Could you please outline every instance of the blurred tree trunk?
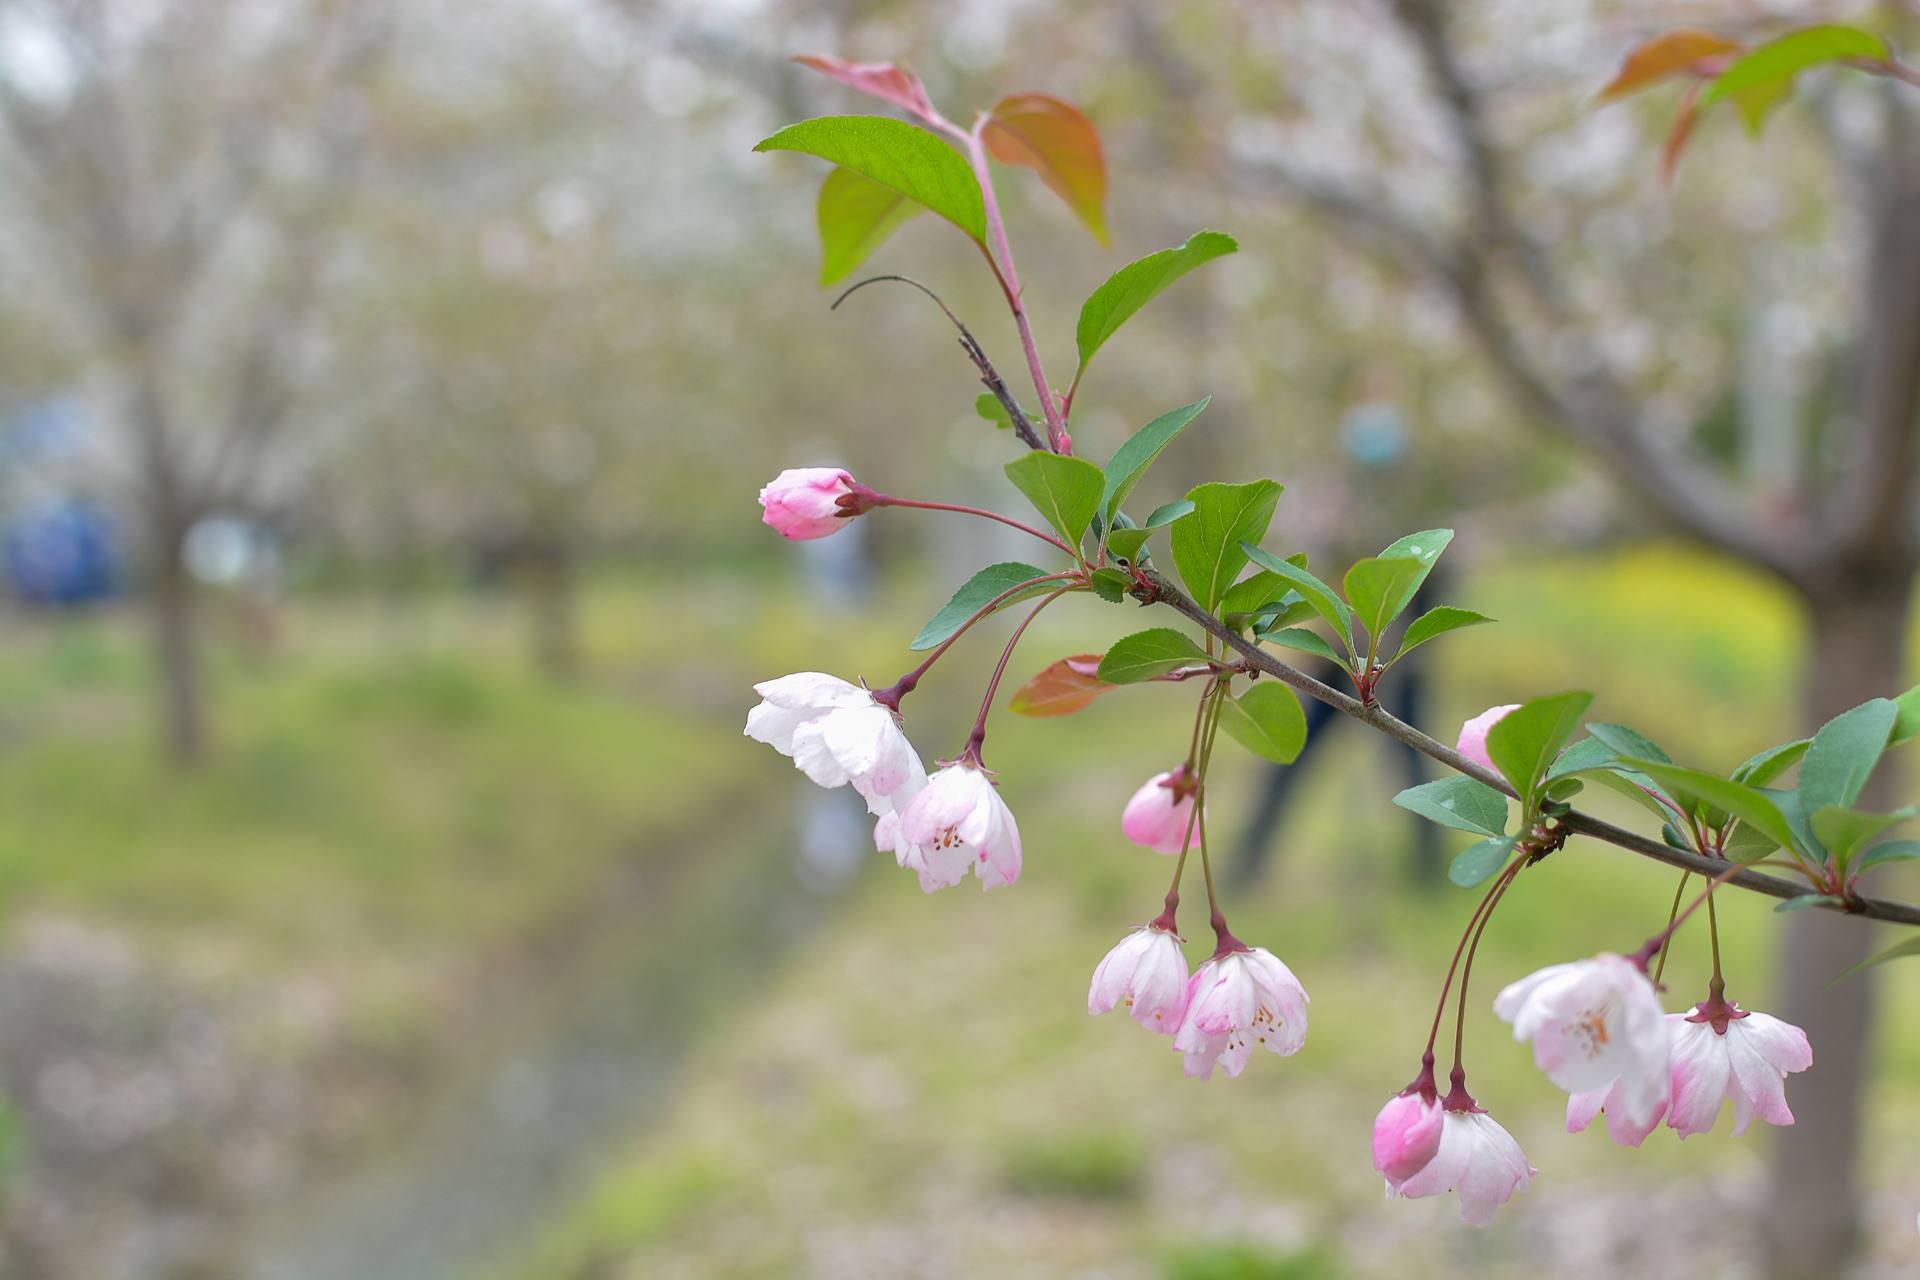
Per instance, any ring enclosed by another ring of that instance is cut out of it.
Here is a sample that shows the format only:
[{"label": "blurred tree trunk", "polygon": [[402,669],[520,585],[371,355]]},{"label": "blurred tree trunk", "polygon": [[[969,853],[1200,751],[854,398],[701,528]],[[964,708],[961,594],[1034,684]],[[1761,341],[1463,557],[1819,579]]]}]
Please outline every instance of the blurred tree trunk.
[{"label": "blurred tree trunk", "polygon": [[183,535],[177,528],[165,531],[155,528],[149,608],[153,636],[162,741],[168,762],[180,768],[192,767],[202,760],[207,748],[197,600],[193,580],[183,561]]},{"label": "blurred tree trunk", "polygon": [[[1816,1050],[1813,1068],[1795,1080],[1791,1103],[1797,1123],[1775,1132],[1766,1211],[1762,1218],[1768,1273],[1780,1280],[1807,1280],[1832,1274],[1856,1246],[1858,1193],[1855,1183],[1863,1095],[1870,1066],[1875,984],[1873,970],[1834,984],[1833,977],[1869,954],[1872,931],[1860,921],[1825,912],[1799,912],[1786,924],[1779,955],[1779,1016],[1804,1028]],[[1905,686],[1904,651],[1911,601],[1912,567],[1898,564],[1837,577],[1828,590],[1808,596],[1813,635],[1804,676],[1805,723],[1809,731],[1849,708]],[[1895,807],[1897,771],[1882,768],[1861,798],[1862,807],[1880,811]]]},{"label": "blurred tree trunk", "polygon": [[570,681],[578,677],[581,669],[575,553],[570,542],[562,536],[548,535],[533,540],[524,551],[524,574],[530,617],[534,662],[543,675],[558,681]]}]

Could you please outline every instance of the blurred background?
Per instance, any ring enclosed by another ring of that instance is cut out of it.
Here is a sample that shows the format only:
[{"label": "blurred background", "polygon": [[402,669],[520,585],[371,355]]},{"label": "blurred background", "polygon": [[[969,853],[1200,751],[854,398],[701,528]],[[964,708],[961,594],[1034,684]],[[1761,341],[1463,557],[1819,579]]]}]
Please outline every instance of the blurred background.
[{"label": "blurred background", "polygon": [[[1468,1036],[1474,1086],[1544,1172],[1489,1231],[1461,1227],[1451,1199],[1383,1204],[1366,1145],[1373,1111],[1411,1076],[1441,968],[1471,904],[1435,874],[1454,847],[1387,803],[1407,764],[1351,725],[1328,725],[1274,804],[1266,769],[1228,751],[1214,816],[1236,857],[1235,927],[1289,960],[1316,999],[1308,1050],[1205,1085],[1125,1019],[1088,1019],[1080,991],[1111,940],[1157,908],[1168,865],[1119,838],[1120,804],[1183,750],[1191,709],[1175,687],[1136,690],[1063,721],[996,717],[987,752],[1026,833],[1026,875],[1011,892],[924,895],[872,847],[862,809],[739,735],[755,679],[813,668],[890,683],[919,624],[975,566],[1025,550],[954,516],[886,512],[823,544],[785,545],[759,525],[754,490],[783,466],[846,465],[886,492],[1017,509],[998,472],[1016,445],[973,415],[974,374],[924,297],[874,288],[828,313],[811,221],[822,165],[749,147],[788,120],[880,108],[784,60],[796,51],[909,62],[956,119],[1012,90],[1050,90],[1082,105],[1107,140],[1114,250],[1101,251],[1025,172],[1000,184],[1043,350],[1059,369],[1080,300],[1120,263],[1218,226],[1243,247],[1177,286],[1121,333],[1078,397],[1075,442],[1095,460],[1169,406],[1215,398],[1142,489],[1150,507],[1206,477],[1286,482],[1270,545],[1336,567],[1416,528],[1458,528],[1441,597],[1502,621],[1431,649],[1414,715],[1442,739],[1484,706],[1577,686],[1687,762],[1721,769],[1853,703],[1912,683],[1914,371],[1920,368],[1920,92],[1813,75],[1760,139],[1713,115],[1669,188],[1658,155],[1675,93],[1599,109],[1592,97],[1638,40],[1688,22],[1756,40],[1795,22],[1856,20],[1920,43],[1913,8],[1783,3],[1046,0],[0,0],[0,1276],[58,1279],[1064,1276],[1228,1280],[1437,1276],[1894,1276],[1920,1274],[1920,967],[1831,987],[1869,931],[1781,919],[1748,897],[1726,907],[1731,994],[1809,1025],[1821,1063],[1789,1084],[1797,1129],[1619,1147],[1561,1131],[1562,1099],[1484,1011],[1493,989],[1535,965],[1639,940],[1663,920],[1673,875],[1611,848],[1574,846],[1516,887],[1481,953]],[[921,218],[871,260],[936,287],[1008,371],[1018,351],[990,280],[958,236]],[[957,751],[1004,627],[983,627],[910,701],[912,736],[928,760]],[[1012,679],[1137,627],[1135,615],[1090,602],[1050,611],[1021,646]],[[1685,934],[1668,975],[1674,1008],[1703,995],[1704,940]],[[1882,768],[1887,806],[1912,796],[1913,753]]]}]

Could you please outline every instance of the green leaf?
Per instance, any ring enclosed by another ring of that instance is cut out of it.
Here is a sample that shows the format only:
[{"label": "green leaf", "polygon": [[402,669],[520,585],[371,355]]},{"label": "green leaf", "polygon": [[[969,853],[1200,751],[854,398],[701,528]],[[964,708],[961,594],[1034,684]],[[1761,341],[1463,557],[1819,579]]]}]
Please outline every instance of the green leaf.
[{"label": "green leaf", "polygon": [[982,392],[976,398],[974,407],[977,415],[984,420],[992,423],[1000,429],[1012,429],[1013,422],[1005,406],[994,393]]},{"label": "green leaf", "polygon": [[1869,849],[1860,855],[1855,868],[1857,873],[1865,871],[1873,866],[1908,860],[1920,859],[1920,840],[1899,840],[1885,842]]},{"label": "green leaf", "polygon": [[[1885,949],[1871,957],[1856,964],[1843,972],[1840,977],[1844,978],[1858,972],[1893,960],[1910,956],[1920,955],[1920,936],[1915,936]],[[1785,904],[1775,910],[1785,909]],[[1793,898],[1790,902],[1799,900]]]},{"label": "green leaf", "polygon": [[1592,694],[1576,691],[1540,698],[1523,704],[1497,722],[1487,736],[1487,751],[1490,758],[1521,796],[1531,800],[1549,766],[1576,727],[1592,700]]},{"label": "green leaf", "polygon": [[1100,347],[1134,314],[1177,279],[1206,262],[1236,251],[1238,246],[1232,236],[1216,231],[1202,231],[1191,236],[1184,245],[1150,254],[1118,270],[1088,298],[1081,309],[1076,332],[1079,360],[1076,382]]},{"label": "green leaf", "polygon": [[[1022,562],[1002,562],[985,567],[975,573],[923,627],[910,644],[910,649],[917,651],[933,648],[952,636],[975,613],[996,597],[1022,584],[1047,575],[1047,571]],[[1011,597],[1002,606],[1039,594],[1052,584],[1042,583]]]},{"label": "green leaf", "polygon": [[1350,653],[1354,648],[1351,611],[1346,604],[1323,582],[1305,569],[1255,546],[1243,545],[1241,549],[1256,564],[1287,582],[1324,619],[1331,625]]},{"label": "green leaf", "polygon": [[1448,870],[1448,879],[1457,886],[1469,888],[1478,885],[1502,869],[1506,864],[1517,842],[1514,837],[1498,836],[1469,846],[1453,859]]},{"label": "green leaf", "polygon": [[[1234,614],[1252,614],[1292,593],[1290,585],[1277,574],[1262,570],[1249,575],[1237,582],[1224,593],[1219,603],[1222,613],[1230,617]],[[1304,569],[1308,559],[1304,552],[1288,557],[1288,563]]]},{"label": "green leaf", "polygon": [[1404,606],[1396,603],[1408,598],[1430,567],[1414,557],[1400,557],[1365,559],[1356,562],[1346,573],[1343,583],[1347,600],[1361,623],[1365,626],[1373,644],[1377,646],[1382,632]]},{"label": "green leaf", "polygon": [[1283,599],[1269,603],[1248,616],[1255,637],[1262,640],[1316,616],[1314,608],[1296,592],[1290,592]]},{"label": "green leaf", "polygon": [[1115,528],[1107,534],[1107,545],[1112,554],[1122,560],[1131,563],[1137,559],[1139,551],[1155,530],[1150,528]]},{"label": "green leaf", "polygon": [[1142,527],[1151,530],[1167,525],[1195,510],[1195,503],[1188,499],[1182,498],[1161,505],[1150,512]]},{"label": "green leaf", "polygon": [[1690,798],[1724,811],[1750,824],[1780,847],[1792,849],[1798,844],[1787,818],[1771,795],[1754,786],[1662,761],[1623,758],[1622,763],[1646,773],[1681,798]]},{"label": "green leaf", "polygon": [[1721,850],[1729,860],[1743,863],[1752,862],[1765,857],[1779,848],[1771,839],[1756,830],[1751,824],[1740,822],[1735,827]]},{"label": "green leaf", "polygon": [[1168,444],[1210,404],[1210,396],[1161,415],[1136,432],[1116,450],[1106,467],[1101,509],[1109,520],[1126,500],[1138,482]]},{"label": "green leaf", "polygon": [[1916,686],[1894,699],[1897,710],[1897,718],[1888,743],[1889,747],[1899,746],[1920,736],[1920,686]]},{"label": "green leaf", "polygon": [[1775,913],[1783,913],[1801,910],[1817,906],[1846,906],[1846,899],[1839,896],[1828,894],[1805,894],[1789,898],[1779,903],[1775,908]]},{"label": "green leaf", "polygon": [[1500,836],[1504,831],[1509,817],[1508,798],[1492,787],[1464,775],[1455,775],[1403,790],[1393,797],[1393,803],[1442,825],[1487,836]]},{"label": "green leaf", "polygon": [[1733,780],[1763,787],[1773,781],[1804,756],[1811,743],[1811,738],[1804,738],[1766,749],[1752,757],[1732,773]]},{"label": "green leaf", "polygon": [[1425,568],[1407,588],[1402,597],[1393,603],[1387,615],[1388,619],[1396,617],[1409,606],[1418,590],[1454,536],[1454,530],[1442,528],[1417,532],[1398,539],[1380,552],[1378,559],[1409,557],[1418,560]]},{"label": "green leaf", "polygon": [[1742,99],[1742,107],[1751,127],[1777,96],[1785,92],[1799,72],[1821,63],[1853,58],[1884,59],[1889,55],[1885,43],[1878,37],[1855,28],[1831,25],[1804,28],[1759,46],[1729,65],[1707,88],[1699,100],[1701,110],[1728,98]]},{"label": "green leaf", "polygon": [[1493,621],[1490,617],[1466,609],[1442,605],[1432,608],[1409,624],[1401,638],[1394,660],[1404,657],[1409,651],[1430,640],[1454,630]]},{"label": "green leaf", "polygon": [[1262,638],[1270,643],[1323,657],[1337,664],[1344,664],[1341,655],[1318,633],[1303,628],[1287,627],[1265,633]]},{"label": "green leaf", "polygon": [[1099,505],[1104,479],[1098,467],[1085,459],[1038,450],[1031,450],[1004,467],[1005,473],[1071,547],[1077,547]]},{"label": "green leaf", "polygon": [[1546,771],[1544,779],[1549,781],[1595,769],[1610,767],[1616,764],[1619,753],[1602,740],[1591,736],[1577,741],[1558,754]]},{"label": "green leaf", "polygon": [[1144,681],[1180,668],[1207,663],[1209,658],[1185,633],[1171,628],[1154,628],[1129,635],[1116,642],[1101,659],[1097,673],[1099,679],[1113,685]]},{"label": "green leaf", "polygon": [[1667,763],[1672,763],[1670,755],[1644,735],[1626,726],[1602,722],[1593,722],[1586,726],[1590,735],[1610,748],[1618,756],[1652,760]]},{"label": "green leaf", "polygon": [[1911,805],[1889,814],[1877,814],[1836,806],[1822,806],[1810,815],[1811,830],[1840,867],[1844,868],[1854,853],[1890,828],[1914,816],[1916,811]]},{"label": "green leaf", "polygon": [[1246,563],[1245,544],[1256,543],[1265,535],[1283,486],[1267,478],[1243,484],[1208,483],[1197,486],[1186,495],[1196,508],[1172,523],[1171,548],[1175,565],[1189,592],[1208,610],[1212,610],[1236,579]]},{"label": "green leaf", "polygon": [[1092,573],[1089,580],[1093,590],[1100,598],[1110,603],[1120,603],[1132,586],[1132,579],[1126,574],[1111,568],[1101,568]]},{"label": "green leaf", "polygon": [[829,173],[820,190],[815,214],[823,253],[819,282],[823,287],[845,278],[896,230],[925,209],[896,190],[846,168],[838,166]]},{"label": "green leaf", "polygon": [[1221,708],[1220,727],[1255,754],[1276,763],[1289,764],[1296,758],[1306,742],[1307,728],[1304,713],[1292,691],[1280,684],[1264,682],[1255,684],[1237,697],[1229,697]]},{"label": "green leaf", "polygon": [[[1637,804],[1663,823],[1672,822],[1676,810],[1670,809],[1657,797],[1664,794],[1647,775],[1613,766],[1603,766],[1584,773],[1593,782],[1621,795]],[[1692,848],[1689,843],[1683,847]]]},{"label": "green leaf", "polygon": [[1891,700],[1879,697],[1848,710],[1827,723],[1814,736],[1801,764],[1798,791],[1808,812],[1830,805],[1851,806],[1856,800],[1884,749],[1897,719],[1898,709]]},{"label": "green leaf", "polygon": [[755,152],[783,150],[813,154],[893,190],[953,223],[977,242],[985,244],[985,207],[977,180],[960,153],[927,130],[894,118],[869,116],[832,116],[799,122],[755,144]]}]

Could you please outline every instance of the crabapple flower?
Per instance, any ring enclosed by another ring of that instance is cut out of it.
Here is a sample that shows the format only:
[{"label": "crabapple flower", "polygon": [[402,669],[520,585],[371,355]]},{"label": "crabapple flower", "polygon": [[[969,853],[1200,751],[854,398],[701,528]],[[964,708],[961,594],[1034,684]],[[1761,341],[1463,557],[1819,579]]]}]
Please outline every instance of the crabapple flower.
[{"label": "crabapple flower", "polygon": [[1162,854],[1173,855],[1199,844],[1198,824],[1192,820],[1197,783],[1184,767],[1157,774],[1140,787],[1124,808],[1121,821],[1122,833],[1132,842]]},{"label": "crabapple flower", "polygon": [[893,837],[898,863],[916,871],[926,892],[957,884],[971,868],[985,889],[1010,885],[1018,879],[1022,863],[1021,842],[1015,818],[981,767],[963,759],[937,771],[901,810]]},{"label": "crabapple flower", "polygon": [[851,474],[841,468],[799,468],[784,470],[760,490],[758,499],[763,508],[763,522],[790,540],[808,540],[828,536],[847,526],[849,517],[840,504],[840,499],[853,493]]},{"label": "crabapple flower", "polygon": [[[1626,1084],[1624,1077],[1606,1087],[1570,1094],[1566,1114],[1566,1128],[1569,1133],[1581,1132],[1589,1126],[1596,1116],[1605,1112],[1607,1134],[1617,1144],[1638,1148],[1667,1113],[1667,1105],[1664,1101],[1650,1114],[1631,1119],[1632,1109],[1626,1100]],[[1668,1015],[1669,1020],[1680,1015]]]},{"label": "crabapple flower", "polygon": [[1232,1078],[1242,1073],[1256,1043],[1281,1056],[1291,1056],[1303,1047],[1307,1031],[1307,993],[1284,963],[1264,948],[1254,946],[1215,955],[1194,972],[1186,988],[1187,1007],[1173,1046],[1185,1054],[1185,1074],[1203,1079],[1210,1078],[1216,1063]]},{"label": "crabapple flower", "polygon": [[1442,1136],[1444,1112],[1437,1096],[1416,1087],[1389,1099],[1377,1115],[1372,1135],[1373,1165],[1385,1178],[1390,1190],[1397,1192],[1406,1180],[1428,1165],[1437,1152]]},{"label": "crabapple flower", "polygon": [[1103,1014],[1123,1004],[1140,1025],[1155,1032],[1173,1035],[1181,1025],[1187,1002],[1188,968],[1177,934],[1150,924],[1133,930],[1108,952],[1093,972],[1088,998],[1089,1014]]},{"label": "crabapple flower", "polygon": [[764,701],[750,710],[744,733],[792,758],[798,768],[817,784],[830,789],[851,783],[873,808],[878,799],[888,796],[913,777],[925,777],[919,758],[900,728],[895,712],[877,702],[868,690],[824,673],[802,672],[754,685]]},{"label": "crabapple flower", "polygon": [[1734,1104],[1734,1135],[1744,1134],[1755,1117],[1781,1127],[1795,1122],[1784,1095],[1784,1076],[1810,1068],[1813,1054],[1803,1029],[1766,1014],[1740,1010],[1737,1005],[1726,1004],[1717,1018],[1703,1002],[1692,1015],[1670,1015],[1673,1032],[1672,1103],[1667,1123],[1682,1137],[1712,1130],[1724,1099],[1731,1098]]},{"label": "crabapple flower", "polygon": [[[1515,1039],[1533,1041],[1535,1061],[1553,1083],[1574,1095],[1601,1089],[1619,1123],[1632,1128],[1650,1127],[1670,1097],[1671,1037],[1654,988],[1643,971],[1629,959],[1604,952],[1593,959],[1546,967],[1506,987],[1493,1002],[1496,1015],[1513,1024]],[[1616,1100],[1611,1091],[1616,1083],[1621,1086]]]},{"label": "crabapple flower", "polygon": [[1508,1201],[1518,1191],[1526,1189],[1537,1170],[1530,1165],[1517,1141],[1487,1113],[1476,1108],[1458,1108],[1444,1107],[1438,1141],[1429,1160],[1395,1184],[1389,1177],[1389,1188],[1404,1198],[1420,1198],[1454,1191],[1458,1194],[1462,1219],[1473,1226],[1489,1225],[1498,1206]]},{"label": "crabapple flower", "polygon": [[1457,740],[1456,749],[1460,754],[1491,771],[1499,772],[1487,753],[1487,739],[1492,727],[1520,705],[1506,704],[1492,707],[1464,723]]}]

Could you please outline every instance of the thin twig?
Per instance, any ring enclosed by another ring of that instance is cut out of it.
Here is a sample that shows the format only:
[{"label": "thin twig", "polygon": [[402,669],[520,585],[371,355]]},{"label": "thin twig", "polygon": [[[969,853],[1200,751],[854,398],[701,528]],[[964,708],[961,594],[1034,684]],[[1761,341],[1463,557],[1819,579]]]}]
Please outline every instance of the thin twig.
[{"label": "thin twig", "polygon": [[[1289,665],[1219,621],[1158,572],[1145,569],[1144,576],[1157,593],[1153,598],[1181,613],[1240,654],[1250,669],[1275,677],[1291,687],[1377,729],[1425,755],[1514,798],[1519,796],[1505,779],[1375,705],[1370,706]],[[1713,878],[1726,870],[1727,862],[1669,846],[1576,810],[1558,819],[1566,829],[1667,864]],[[1858,895],[1843,905],[1821,903],[1821,907],[1873,919],[1920,926],[1920,906]],[[1806,891],[1797,884],[1750,870],[1741,870],[1727,883],[1778,899],[1802,897]]]}]

